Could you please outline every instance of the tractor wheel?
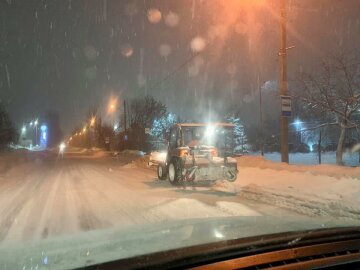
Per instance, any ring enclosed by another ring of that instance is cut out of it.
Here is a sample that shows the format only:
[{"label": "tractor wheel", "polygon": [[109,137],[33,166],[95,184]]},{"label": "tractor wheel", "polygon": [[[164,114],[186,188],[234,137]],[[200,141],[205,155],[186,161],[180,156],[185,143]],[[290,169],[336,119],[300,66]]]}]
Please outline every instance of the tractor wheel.
[{"label": "tractor wheel", "polygon": [[165,165],[161,164],[160,163],[157,167],[157,175],[159,180],[165,180],[167,176],[167,169]]},{"label": "tractor wheel", "polygon": [[168,174],[169,182],[173,185],[178,185],[181,181],[181,176],[182,178],[181,172],[181,168],[179,162],[175,159],[173,159],[170,163],[168,169]]},{"label": "tractor wheel", "polygon": [[229,171],[225,172],[225,175],[224,175],[227,181],[232,182],[236,181],[237,177],[237,171],[235,170],[230,170],[232,169],[228,170]]}]

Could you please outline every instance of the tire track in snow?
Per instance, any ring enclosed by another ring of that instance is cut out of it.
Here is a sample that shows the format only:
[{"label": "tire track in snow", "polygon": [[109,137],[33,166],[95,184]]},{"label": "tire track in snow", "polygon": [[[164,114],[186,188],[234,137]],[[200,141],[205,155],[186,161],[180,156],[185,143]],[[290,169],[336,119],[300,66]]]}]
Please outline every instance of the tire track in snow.
[{"label": "tire track in snow", "polygon": [[326,217],[347,218],[351,219],[360,220],[360,209],[352,209],[348,207],[341,204],[341,202],[336,202],[332,200],[318,200],[315,198],[311,200],[307,198],[302,198],[287,194],[283,194],[280,192],[273,191],[261,188],[255,185],[249,185],[242,188],[240,195],[243,198],[274,205],[280,207],[292,210],[298,213],[303,214],[309,216],[322,216]]},{"label": "tire track in snow", "polygon": [[6,237],[14,222],[16,218],[29,200],[37,193],[48,174],[48,170],[45,171],[37,172],[37,174],[31,174],[25,179],[23,184],[18,188],[20,189],[13,197],[11,201],[10,199],[7,203],[8,206],[2,211],[0,219],[0,242],[2,242]]},{"label": "tire track in snow", "polygon": [[95,214],[92,209],[89,199],[86,193],[87,186],[85,181],[87,180],[85,175],[81,171],[78,165],[73,168],[73,172],[70,176],[71,182],[73,187],[76,192],[76,196],[74,197],[75,201],[75,206],[78,211],[78,222],[81,230],[86,231],[102,227],[103,223]]},{"label": "tire track in snow", "polygon": [[94,166],[83,166],[82,169],[84,173],[89,175],[89,183],[96,192],[99,193],[99,197],[107,199],[109,204],[112,205],[114,214],[114,219],[118,219],[121,223],[134,224],[141,224],[150,221],[147,217],[147,213],[143,210],[148,206],[147,202],[149,198],[144,197],[141,193],[139,189],[135,189],[135,191],[127,187],[124,183],[126,181],[130,181],[133,179],[119,178],[119,173],[109,173],[104,170]]}]

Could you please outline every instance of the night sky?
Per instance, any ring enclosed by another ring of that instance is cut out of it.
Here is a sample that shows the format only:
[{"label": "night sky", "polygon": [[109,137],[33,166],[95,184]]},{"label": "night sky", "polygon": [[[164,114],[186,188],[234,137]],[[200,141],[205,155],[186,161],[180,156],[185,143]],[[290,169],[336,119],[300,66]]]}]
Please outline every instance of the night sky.
[{"label": "night sky", "polygon": [[[261,84],[267,81],[276,81],[278,77],[278,49],[279,43],[278,0],[141,0],[137,1],[113,0],[0,0],[0,99],[5,104],[17,126],[37,116],[42,117],[49,108],[59,111],[62,127],[66,133],[83,121],[90,106],[104,106],[110,96],[118,96],[120,100],[151,95],[165,103],[169,110],[185,118],[201,114],[208,110],[210,104],[214,111],[227,105],[241,106],[252,101],[256,94],[258,76]],[[288,0],[288,46],[297,46],[289,52],[289,78],[294,77],[300,70],[316,70],[321,58],[340,51],[349,52],[359,49],[360,40],[360,0]],[[242,117],[249,121],[255,115],[248,112]]]}]

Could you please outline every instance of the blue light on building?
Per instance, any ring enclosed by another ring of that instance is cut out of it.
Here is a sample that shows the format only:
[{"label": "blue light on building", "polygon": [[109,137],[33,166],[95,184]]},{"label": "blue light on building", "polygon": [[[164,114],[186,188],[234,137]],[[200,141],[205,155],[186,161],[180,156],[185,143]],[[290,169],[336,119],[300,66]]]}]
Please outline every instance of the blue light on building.
[{"label": "blue light on building", "polygon": [[47,127],[44,123],[42,126],[41,124],[40,131],[41,131],[40,138],[40,145],[41,147],[46,148],[47,147],[48,137]]}]

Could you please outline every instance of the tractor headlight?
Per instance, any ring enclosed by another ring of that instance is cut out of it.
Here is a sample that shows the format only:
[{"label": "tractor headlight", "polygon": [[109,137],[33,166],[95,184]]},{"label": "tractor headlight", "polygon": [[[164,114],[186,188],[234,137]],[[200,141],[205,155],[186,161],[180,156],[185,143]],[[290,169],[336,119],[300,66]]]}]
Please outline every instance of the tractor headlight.
[{"label": "tractor headlight", "polygon": [[181,149],[179,152],[179,156],[182,157],[184,157],[188,155],[189,153],[187,149]]}]

